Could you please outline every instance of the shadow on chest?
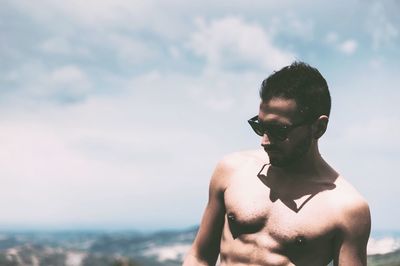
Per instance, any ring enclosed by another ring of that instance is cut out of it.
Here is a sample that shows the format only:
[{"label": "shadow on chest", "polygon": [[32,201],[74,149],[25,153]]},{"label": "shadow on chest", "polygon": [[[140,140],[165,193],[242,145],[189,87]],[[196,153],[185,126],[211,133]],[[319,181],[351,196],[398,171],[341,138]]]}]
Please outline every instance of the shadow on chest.
[{"label": "shadow on chest", "polygon": [[230,233],[234,239],[242,237],[247,237],[251,235],[266,235],[281,243],[293,244],[295,246],[304,246],[313,239],[315,239],[329,231],[329,214],[325,210],[321,210],[317,202],[319,198],[314,195],[310,198],[306,197],[298,199],[293,199],[293,206],[302,206],[301,209],[290,208],[292,207],[282,200],[271,200],[271,190],[263,185],[245,184],[236,184],[227,189],[224,196],[226,211],[226,220]]},{"label": "shadow on chest", "polygon": [[[299,212],[295,212],[279,201],[275,202],[270,202],[268,195],[262,205],[257,201],[263,198],[261,195],[254,195],[246,200],[239,202],[235,200],[231,201],[228,193],[226,199],[228,202],[226,212],[225,237],[243,244],[250,244],[254,250],[261,250],[264,252],[271,252],[284,255],[295,265],[311,265],[303,262],[310,262],[314,256],[329,261],[331,257],[332,244],[335,230],[327,212],[319,212],[311,208],[304,208]],[[320,262],[312,265],[322,265]]]}]

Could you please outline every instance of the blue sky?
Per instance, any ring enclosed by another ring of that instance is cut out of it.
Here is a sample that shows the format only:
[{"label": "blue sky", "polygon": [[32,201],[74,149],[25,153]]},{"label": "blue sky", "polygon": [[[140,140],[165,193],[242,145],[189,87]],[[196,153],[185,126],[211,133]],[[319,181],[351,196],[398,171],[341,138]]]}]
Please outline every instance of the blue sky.
[{"label": "blue sky", "polygon": [[332,114],[328,131],[320,142],[322,155],[361,192],[370,204],[373,220],[373,229],[400,229],[400,210],[397,205],[400,181],[397,167],[400,161],[399,59],[400,29],[399,2],[394,0],[382,1],[261,1],[125,1],[121,0],[55,1],[1,0],[0,5],[0,203],[2,228],[130,228],[145,230],[186,227],[198,224],[207,199],[208,181],[215,165],[225,154],[237,151],[258,148],[260,141],[245,121],[258,112],[258,86],[270,73],[295,60],[302,60],[318,68],[328,81],[333,100]]}]

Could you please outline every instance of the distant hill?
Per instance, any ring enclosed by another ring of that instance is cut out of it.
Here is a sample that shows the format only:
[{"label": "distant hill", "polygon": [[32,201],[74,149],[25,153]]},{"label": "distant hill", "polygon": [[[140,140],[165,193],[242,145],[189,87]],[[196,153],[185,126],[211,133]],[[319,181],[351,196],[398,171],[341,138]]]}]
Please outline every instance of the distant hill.
[{"label": "distant hill", "polygon": [[371,266],[400,266],[400,250],[397,250],[397,251],[382,255],[372,255],[368,257],[368,265]]},{"label": "distant hill", "polygon": [[[75,231],[53,232],[0,232],[0,266],[11,266],[81,266],[162,266],[176,266],[180,265],[194,238],[198,228],[194,227],[185,230],[169,231],[164,231],[148,234],[130,231],[112,232],[95,232]],[[372,255],[368,257],[368,265],[375,266],[400,266],[400,250],[382,255]],[[382,251],[382,244],[392,243],[385,238],[380,242],[374,239],[372,249]]]},{"label": "distant hill", "polygon": [[113,266],[131,266],[135,265],[158,266],[162,265],[171,266],[181,265],[184,256],[191,244],[197,231],[197,227],[185,230],[177,231],[163,231],[150,234],[143,234],[136,232],[86,232],[82,231],[78,232],[4,232],[0,233],[0,266],[25,266],[29,265],[38,266],[44,266],[48,265],[55,266],[104,266],[108,265]]}]

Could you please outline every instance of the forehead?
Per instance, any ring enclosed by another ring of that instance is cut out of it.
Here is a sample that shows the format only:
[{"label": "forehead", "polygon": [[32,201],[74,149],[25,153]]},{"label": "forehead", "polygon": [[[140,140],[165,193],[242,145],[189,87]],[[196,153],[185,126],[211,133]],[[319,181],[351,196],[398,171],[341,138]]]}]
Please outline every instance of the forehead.
[{"label": "forehead", "polygon": [[296,101],[293,99],[277,98],[273,98],[267,101],[262,101],[260,104],[259,117],[261,120],[268,121],[286,122],[290,123],[297,119],[300,115]]}]

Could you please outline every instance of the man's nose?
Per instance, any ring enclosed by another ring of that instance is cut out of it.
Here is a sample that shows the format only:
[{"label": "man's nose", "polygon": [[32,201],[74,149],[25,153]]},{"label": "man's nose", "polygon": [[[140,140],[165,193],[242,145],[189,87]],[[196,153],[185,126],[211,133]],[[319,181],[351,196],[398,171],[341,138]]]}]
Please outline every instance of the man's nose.
[{"label": "man's nose", "polygon": [[263,147],[268,145],[270,144],[270,140],[267,134],[265,132],[263,136],[262,135],[261,146],[263,146]]}]

